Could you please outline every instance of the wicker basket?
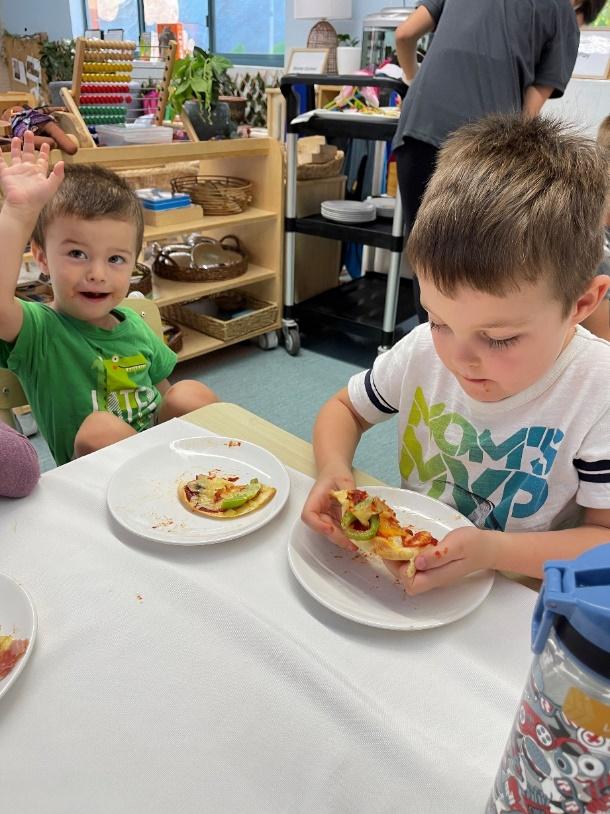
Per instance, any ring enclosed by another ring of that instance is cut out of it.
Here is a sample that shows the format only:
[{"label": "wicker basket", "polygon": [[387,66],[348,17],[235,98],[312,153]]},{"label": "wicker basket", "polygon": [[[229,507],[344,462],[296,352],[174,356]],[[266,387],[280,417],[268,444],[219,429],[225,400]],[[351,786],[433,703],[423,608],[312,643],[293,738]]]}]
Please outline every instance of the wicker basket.
[{"label": "wicker basket", "polygon": [[203,281],[221,281],[236,278],[245,273],[248,267],[248,256],[235,235],[226,235],[218,241],[209,237],[197,237],[193,244],[171,244],[163,247],[158,244],[153,244],[153,271],[160,277],[184,282]]},{"label": "wicker basket", "polygon": [[166,345],[172,350],[177,353],[183,348],[183,332],[178,324],[162,320],[163,335],[163,339]]},{"label": "wicker basket", "polygon": [[198,172],[199,168],[199,161],[193,161],[189,162],[180,162],[150,167],[145,167],[129,170],[116,170],[117,174],[126,180],[128,184],[132,189],[148,188],[156,188],[170,190],[172,180],[178,177],[187,176],[192,176]]},{"label": "wicker basket", "polygon": [[[206,334],[221,340],[227,341],[259,331],[269,327],[277,320],[278,308],[277,304],[259,299],[247,292],[243,292],[245,296],[245,307],[254,309],[253,313],[246,314],[225,320],[209,315],[197,313],[187,304],[178,304],[162,307],[162,313],[165,318],[171,319]],[[201,299],[215,300],[214,294],[209,297]]]},{"label": "wicker basket", "polygon": [[137,262],[131,277],[128,293],[139,292],[146,295],[152,292],[152,276],[150,268],[143,263]]},{"label": "wicker basket", "polygon": [[309,180],[334,177],[340,175],[342,171],[344,159],[344,151],[338,151],[335,157],[329,161],[319,164],[309,163],[299,165],[297,169],[297,179],[302,180]]},{"label": "wicker basket", "polygon": [[244,179],[226,176],[186,176],[172,180],[172,191],[189,194],[193,202],[203,207],[204,215],[227,215],[238,214],[246,210],[253,200],[252,183]]}]

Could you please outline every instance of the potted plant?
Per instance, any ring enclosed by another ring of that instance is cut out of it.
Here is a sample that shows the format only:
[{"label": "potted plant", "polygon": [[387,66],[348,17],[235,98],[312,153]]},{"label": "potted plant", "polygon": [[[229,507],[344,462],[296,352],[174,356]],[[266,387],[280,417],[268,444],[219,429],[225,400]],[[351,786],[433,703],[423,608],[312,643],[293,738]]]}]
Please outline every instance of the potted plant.
[{"label": "potted plant", "polygon": [[52,41],[48,40],[41,43],[40,50],[40,61],[48,84],[51,105],[60,106],[64,104],[60,94],[60,87],[70,87],[72,79],[75,55],[75,41],[68,39]]},{"label": "potted plant", "polygon": [[359,40],[348,34],[337,34],[338,45],[337,50],[337,73],[340,75],[347,75],[356,73],[360,69],[361,55],[361,47],[359,47]]},{"label": "potted plant", "polygon": [[53,41],[48,40],[42,43],[40,47],[40,59],[43,70],[44,69],[48,83],[59,81],[67,81],[72,79],[75,54],[75,45],[74,40],[66,39]]},{"label": "potted plant", "polygon": [[192,53],[176,61],[172,77],[169,101],[175,112],[188,117],[201,141],[216,137],[230,137],[234,129],[231,120],[230,109],[228,104],[218,101],[223,85],[223,77],[231,64],[225,57],[211,54],[196,46]]}]

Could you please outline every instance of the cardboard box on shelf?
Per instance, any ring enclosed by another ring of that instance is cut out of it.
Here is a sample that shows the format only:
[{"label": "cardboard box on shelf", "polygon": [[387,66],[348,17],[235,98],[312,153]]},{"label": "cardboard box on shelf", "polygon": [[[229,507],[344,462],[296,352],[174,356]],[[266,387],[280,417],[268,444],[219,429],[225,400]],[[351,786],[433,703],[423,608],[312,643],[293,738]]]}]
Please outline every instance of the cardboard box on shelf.
[{"label": "cardboard box on shelf", "polygon": [[[337,286],[340,271],[341,253],[341,242],[308,235],[297,234],[295,244],[295,299],[297,303]],[[326,200],[335,200],[344,198],[347,177],[341,175],[329,178],[310,180],[298,180],[297,185],[297,195],[296,214],[297,218],[319,213],[321,203]]]}]

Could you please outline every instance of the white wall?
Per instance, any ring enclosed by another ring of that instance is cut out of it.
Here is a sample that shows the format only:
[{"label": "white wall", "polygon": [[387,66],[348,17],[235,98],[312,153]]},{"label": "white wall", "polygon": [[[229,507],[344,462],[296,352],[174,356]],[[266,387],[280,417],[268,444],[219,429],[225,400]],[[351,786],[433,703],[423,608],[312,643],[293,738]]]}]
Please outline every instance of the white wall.
[{"label": "white wall", "polygon": [[[362,19],[368,14],[380,11],[384,7],[393,6],[400,7],[402,4],[401,0],[364,0],[352,0],[352,20],[329,20],[339,33],[347,33],[361,40],[362,36]],[[295,20],[293,15],[294,7],[293,0],[286,0],[286,36],[285,40],[287,53],[292,47],[305,47],[309,31],[316,21],[312,20]]]},{"label": "white wall", "polygon": [[[37,0],[0,0],[0,18],[7,32],[15,35],[32,34],[45,31],[52,40],[72,37],[71,3],[74,4],[75,9],[80,6],[79,0],[48,0],[44,2]],[[82,11],[79,17],[82,23]]]},{"label": "white wall", "polygon": [[610,112],[610,80],[591,80],[574,78],[569,83],[562,98],[555,100],[548,100],[543,109],[543,113],[558,117],[575,126],[579,132],[592,138],[596,138],[598,128],[604,118]]}]

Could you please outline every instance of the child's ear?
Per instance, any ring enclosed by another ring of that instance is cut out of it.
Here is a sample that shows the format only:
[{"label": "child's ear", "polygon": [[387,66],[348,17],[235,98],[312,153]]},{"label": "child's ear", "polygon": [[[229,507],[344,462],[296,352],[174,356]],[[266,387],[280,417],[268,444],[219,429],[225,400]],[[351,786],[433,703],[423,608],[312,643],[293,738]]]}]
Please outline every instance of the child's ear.
[{"label": "child's ear", "polygon": [[48,275],[48,268],[47,264],[46,255],[43,249],[36,242],[32,240],[31,243],[31,250],[35,261],[40,268]]},{"label": "child's ear", "polygon": [[603,275],[597,275],[591,281],[585,292],[579,297],[574,306],[570,321],[575,325],[582,322],[585,319],[595,310],[604,297],[610,285],[610,277]]}]

